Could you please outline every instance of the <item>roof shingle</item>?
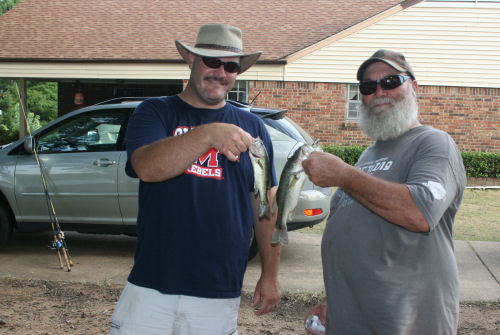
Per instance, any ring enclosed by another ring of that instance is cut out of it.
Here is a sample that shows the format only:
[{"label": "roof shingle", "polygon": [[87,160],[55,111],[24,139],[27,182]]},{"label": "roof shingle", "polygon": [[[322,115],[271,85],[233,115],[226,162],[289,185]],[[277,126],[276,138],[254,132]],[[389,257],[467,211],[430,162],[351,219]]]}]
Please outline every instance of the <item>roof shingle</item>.
[{"label": "roof shingle", "polygon": [[260,61],[276,61],[316,43],[386,10],[409,1],[389,0],[377,0],[371,1],[349,0],[340,1],[322,0],[309,1],[287,0],[218,1],[196,0],[187,1],[137,0],[24,0],[0,18],[0,60],[25,59],[90,61],[95,60],[117,61],[124,60],[149,61],[177,61],[181,60],[173,41],[178,39],[190,45],[194,44],[199,26],[205,23],[229,23],[242,29],[245,52],[263,50]]}]

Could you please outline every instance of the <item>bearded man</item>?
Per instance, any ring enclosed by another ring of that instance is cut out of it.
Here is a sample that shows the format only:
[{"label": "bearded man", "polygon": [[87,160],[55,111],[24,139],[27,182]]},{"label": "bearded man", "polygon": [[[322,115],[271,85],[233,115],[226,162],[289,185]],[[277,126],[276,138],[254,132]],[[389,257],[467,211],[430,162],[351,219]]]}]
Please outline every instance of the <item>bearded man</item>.
[{"label": "bearded man", "polygon": [[360,129],[376,141],[361,156],[354,168],[329,153],[315,152],[302,164],[312,182],[321,187],[338,186],[331,204],[331,213],[324,232],[321,246],[326,299],[308,315],[317,314],[326,326],[326,334],[416,334],[456,334],[458,323],[459,297],[459,283],[452,236],[454,219],[461,202],[466,182],[465,171],[460,153],[451,137],[445,132],[421,124],[418,119],[417,94],[418,86],[413,70],[401,53],[381,49],[360,65],[357,74],[362,99]]}]

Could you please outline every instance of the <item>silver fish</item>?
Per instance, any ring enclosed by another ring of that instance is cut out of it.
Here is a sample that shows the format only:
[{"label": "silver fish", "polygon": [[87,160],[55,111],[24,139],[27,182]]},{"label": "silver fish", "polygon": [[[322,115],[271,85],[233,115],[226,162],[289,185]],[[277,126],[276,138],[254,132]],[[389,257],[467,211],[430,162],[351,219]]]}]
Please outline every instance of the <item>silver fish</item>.
[{"label": "silver fish", "polygon": [[301,144],[293,153],[286,163],[281,174],[276,197],[276,201],[278,208],[278,215],[272,238],[272,244],[280,243],[284,245],[288,244],[288,237],[287,224],[289,217],[296,207],[298,202],[301,191],[307,178],[307,176],[302,166],[302,161],[306,159],[313,151],[317,150],[312,146],[305,144]]},{"label": "silver fish", "polygon": [[259,197],[259,218],[270,216],[270,206],[267,194],[267,192],[271,187],[270,163],[266,148],[260,137],[257,137],[249,149],[249,154],[252,164],[254,172],[254,194],[256,198]]}]

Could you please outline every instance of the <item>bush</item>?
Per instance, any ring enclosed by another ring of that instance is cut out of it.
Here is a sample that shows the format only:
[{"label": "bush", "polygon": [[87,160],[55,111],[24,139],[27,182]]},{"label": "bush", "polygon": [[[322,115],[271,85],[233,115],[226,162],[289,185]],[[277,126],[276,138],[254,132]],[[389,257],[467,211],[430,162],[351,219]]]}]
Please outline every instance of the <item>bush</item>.
[{"label": "bush", "polygon": [[[461,153],[467,175],[467,177],[500,178],[500,152],[464,152]],[[367,147],[363,146],[352,146],[336,147],[327,145],[322,147],[324,151],[335,155],[341,158],[345,162],[351,165],[355,164],[361,154]]]},{"label": "bush", "polygon": [[337,147],[327,145],[322,147],[324,151],[335,155],[341,158],[345,162],[351,165],[355,165],[361,154],[367,147],[365,146],[351,146]]},{"label": "bush", "polygon": [[462,152],[462,157],[467,173],[467,177],[479,177],[496,178],[500,178],[500,153],[486,152]]}]

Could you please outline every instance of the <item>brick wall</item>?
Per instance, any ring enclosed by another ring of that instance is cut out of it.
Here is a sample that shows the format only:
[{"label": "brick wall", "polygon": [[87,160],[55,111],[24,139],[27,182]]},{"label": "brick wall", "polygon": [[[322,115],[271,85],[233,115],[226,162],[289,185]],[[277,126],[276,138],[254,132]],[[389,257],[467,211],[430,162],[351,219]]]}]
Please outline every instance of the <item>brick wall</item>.
[{"label": "brick wall", "polygon": [[[250,98],[261,92],[254,104],[258,106],[283,108],[288,110],[287,115],[309,132],[315,138],[321,138],[321,143],[338,146],[345,145],[368,145],[373,141],[362,134],[356,122],[346,122],[345,118],[346,108],[347,84],[333,83],[286,82],[254,81],[249,84],[250,90],[249,94]],[[472,151],[500,151],[500,89],[421,86],[419,90],[419,101],[420,119],[422,123],[444,130],[452,136],[461,150]]]},{"label": "brick wall", "polygon": [[419,107],[422,123],[431,125],[447,132],[453,137],[460,149],[468,151],[500,151],[500,89],[450,87],[424,86],[419,88]]}]

